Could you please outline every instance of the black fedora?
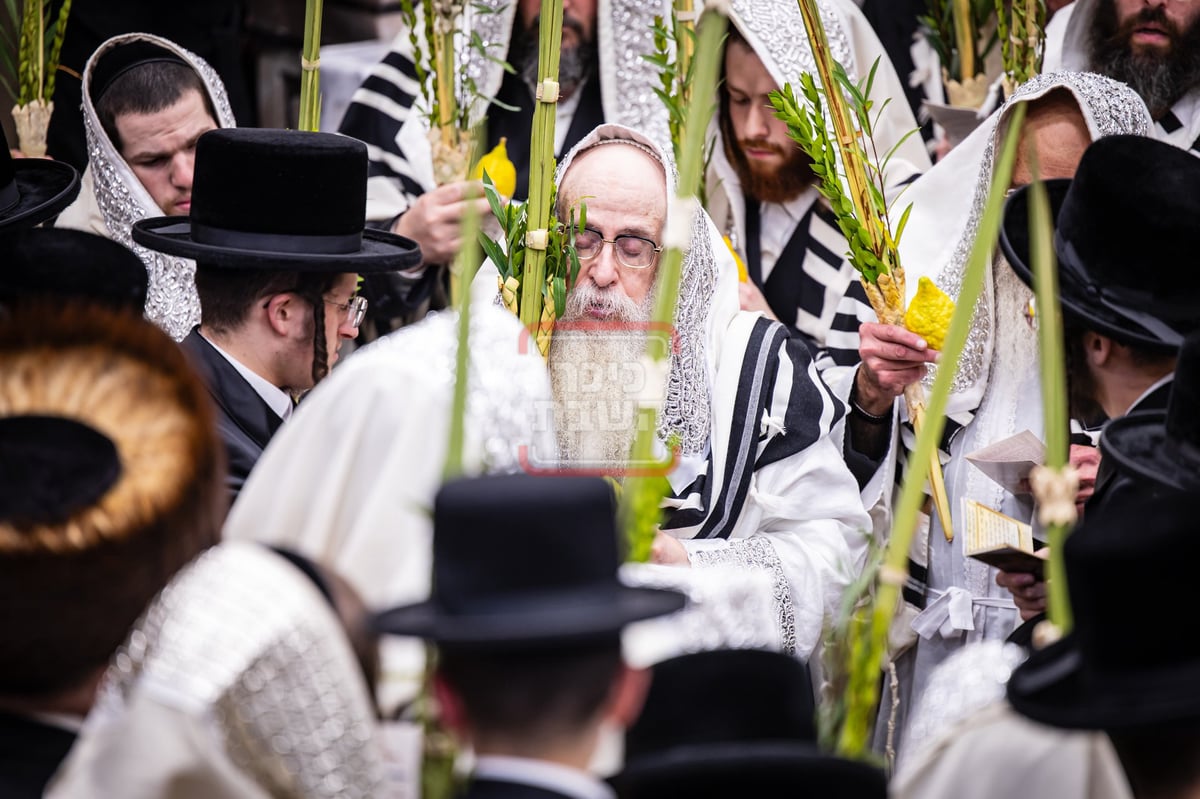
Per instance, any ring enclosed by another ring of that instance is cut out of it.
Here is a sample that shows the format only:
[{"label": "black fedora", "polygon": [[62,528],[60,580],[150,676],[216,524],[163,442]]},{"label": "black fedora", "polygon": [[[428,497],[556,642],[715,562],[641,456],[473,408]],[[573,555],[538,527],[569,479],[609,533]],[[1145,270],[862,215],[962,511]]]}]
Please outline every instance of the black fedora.
[{"label": "black fedora", "polygon": [[9,307],[35,298],[78,299],[141,314],[144,308],[148,287],[148,276],[144,263],[132,250],[114,241],[83,231],[49,228],[36,228],[0,236],[0,305]]},{"label": "black fedora", "polygon": [[[1159,351],[1177,350],[1185,335],[1200,328],[1200,291],[1188,290],[1187,266],[1196,259],[1196,228],[1200,215],[1200,161],[1182,149],[1147,137],[1120,135],[1099,139],[1086,150],[1073,180],[1046,181],[1054,223],[1061,303],[1064,315],[1097,332],[1124,343]],[[1032,285],[1027,187],[1020,188],[1007,201],[1000,237],[1001,245],[1012,268],[1025,283]]]},{"label": "black fedora", "polygon": [[1100,439],[1104,457],[1112,457],[1121,470],[1149,481],[1182,491],[1200,490],[1200,390],[1200,334],[1191,334],[1184,342],[1179,355],[1166,411],[1149,411],[1133,414],[1113,420],[1105,428]]},{"label": "black fedora", "polygon": [[77,172],[70,164],[42,158],[13,158],[4,134],[0,130],[0,235],[33,227],[52,218],[74,201],[80,191],[80,180]]},{"label": "black fedora", "polygon": [[395,271],[418,265],[422,254],[414,241],[383,231],[365,228],[367,157],[365,145],[354,139],[333,134],[273,129],[227,128],[206,132],[197,142],[190,217],[160,217],[141,220],[132,226],[133,240],[147,248],[191,259],[207,266],[236,269],[273,269],[300,272],[355,272],[361,274]]},{"label": "black fedora", "polygon": [[886,797],[886,780],[882,771],[869,765],[824,754],[817,748],[811,678],[804,664],[783,653],[756,650],[726,650],[687,654],[658,664],[639,720],[626,731],[624,769],[610,780],[622,799],[671,796],[708,797],[751,796],[826,797]]},{"label": "black fedora", "polygon": [[1173,492],[1151,500],[1140,498],[1107,508],[1104,513],[1091,516],[1066,540],[1064,551],[1074,628],[1058,642],[1035,652],[1012,673],[1006,693],[1014,709],[1033,720],[1058,727],[1079,729],[1126,730],[1175,722],[1200,721],[1200,636],[1180,628],[1177,614],[1147,611],[1143,603],[1131,602],[1128,593],[1113,588],[1122,585],[1154,586],[1153,600],[1163,608],[1190,608],[1195,580],[1195,564],[1200,558],[1200,538],[1195,511],[1195,495]]},{"label": "black fedora", "polygon": [[684,605],[684,596],[674,591],[623,586],[618,579],[618,537],[612,488],[602,478],[505,476],[453,480],[442,487],[434,501],[433,586],[429,601],[385,611],[375,618],[378,632],[419,637],[454,646],[521,647],[583,643],[612,636],[628,623],[676,611]]}]

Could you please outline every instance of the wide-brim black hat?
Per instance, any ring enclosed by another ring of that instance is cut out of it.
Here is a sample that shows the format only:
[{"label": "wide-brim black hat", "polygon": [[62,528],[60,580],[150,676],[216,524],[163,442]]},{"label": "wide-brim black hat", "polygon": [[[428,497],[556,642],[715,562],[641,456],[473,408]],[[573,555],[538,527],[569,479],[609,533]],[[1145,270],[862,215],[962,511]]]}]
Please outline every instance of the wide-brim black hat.
[{"label": "wide-brim black hat", "polygon": [[610,780],[622,799],[667,796],[795,796],[886,797],[886,780],[882,771],[870,765],[827,755],[817,749],[811,677],[803,663],[783,653],[759,650],[724,650],[686,654],[655,665],[654,678],[640,717],[625,733],[625,768]]},{"label": "wide-brim black hat", "polygon": [[1059,641],[1034,653],[1011,674],[1007,689],[1008,699],[1017,712],[1043,724],[1072,729],[1127,730],[1181,722],[1200,722],[1200,637],[1179,632],[1177,619],[1168,613],[1151,614],[1114,587],[1124,580],[1135,585],[1158,585],[1155,601],[1166,607],[1184,607],[1191,599],[1195,563],[1200,554],[1200,536],[1196,535],[1194,495],[1173,493],[1150,500],[1131,498],[1086,521],[1067,540],[1064,550],[1074,628]]},{"label": "wide-brim black hat", "polygon": [[675,591],[624,586],[618,580],[618,538],[612,489],[603,479],[512,475],[452,481],[440,489],[434,507],[433,588],[430,600],[388,610],[375,617],[374,628],[383,633],[419,637],[452,646],[531,647],[569,645],[612,637],[629,623],[678,611],[684,605],[684,596]]},{"label": "wide-brim black hat", "polygon": [[365,227],[367,160],[365,145],[346,136],[289,130],[232,128],[209,131],[197,141],[190,216],[143,219],[132,226],[132,238],[146,248],[194,260],[206,266],[235,269],[275,269],[300,272],[352,272],[364,274],[404,270],[421,263],[420,247],[408,238]]},{"label": "wide-brim black hat", "polygon": [[33,227],[53,218],[74,201],[80,191],[80,179],[75,169],[68,164],[47,159],[33,158],[12,159],[6,143],[0,140],[4,151],[0,158],[11,158],[12,179],[0,186],[0,235]]},{"label": "wide-brim black hat", "polygon": [[[1111,136],[1097,140],[1086,150],[1073,180],[1045,180],[1054,225],[1060,299],[1064,316],[1123,343],[1162,352],[1178,349],[1184,336],[1200,327],[1200,291],[1189,290],[1187,281],[1180,280],[1180,265],[1193,257],[1195,219],[1200,218],[1200,161],[1176,147],[1141,136]],[[1028,285],[1033,285],[1030,257],[1029,186],[1018,188],[1007,201],[1000,233],[1000,244],[1014,272]]]},{"label": "wide-brim black hat", "polygon": [[0,305],[10,306],[40,298],[79,299],[116,309],[142,313],[148,291],[148,276],[144,263],[132,250],[114,241],[83,231],[52,228],[35,228],[0,236]]},{"label": "wide-brim black hat", "polygon": [[1166,410],[1135,413],[1113,420],[1106,425],[1101,438],[1102,453],[1105,458],[1112,458],[1119,470],[1136,476],[1148,482],[1180,491],[1200,491],[1200,401],[1200,334],[1194,334],[1185,339],[1179,355]]}]

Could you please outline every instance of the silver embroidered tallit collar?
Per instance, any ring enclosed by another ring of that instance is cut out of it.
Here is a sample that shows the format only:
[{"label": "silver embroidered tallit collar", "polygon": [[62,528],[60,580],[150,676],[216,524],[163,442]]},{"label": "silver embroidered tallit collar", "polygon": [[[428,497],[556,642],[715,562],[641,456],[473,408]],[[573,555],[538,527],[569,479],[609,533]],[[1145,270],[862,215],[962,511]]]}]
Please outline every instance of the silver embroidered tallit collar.
[{"label": "silver embroidered tallit collar", "polygon": [[[806,34],[802,15],[795,0],[734,0],[730,3],[729,16],[731,24],[738,30],[761,60],[779,87],[789,83],[794,85],[802,73],[816,75],[817,67]],[[848,76],[853,80],[857,80],[859,65],[855,64],[848,37],[837,12],[828,0],[819,0],[818,7],[833,58],[845,67]]]},{"label": "silver embroidered tallit collar", "polygon": [[[666,399],[660,420],[659,435],[664,439],[677,434],[684,454],[699,454],[705,451],[710,433],[711,405],[708,389],[708,369],[706,334],[717,277],[711,232],[712,226],[705,212],[697,206],[691,222],[691,245],[685,254],[681,276],[675,322],[679,345],[671,356]],[[667,230],[672,226],[672,214],[681,212],[675,197],[678,175],[669,149],[655,142],[650,136],[622,125],[607,124],[598,127],[585,137],[564,157],[557,170],[555,182],[560,186],[574,159],[581,153],[606,141],[626,141],[651,154],[665,169],[667,187]]]},{"label": "silver embroidered tallit collar", "polygon": [[88,171],[95,193],[96,203],[112,238],[136,252],[146,265],[149,281],[145,312],[147,318],[177,340],[182,340],[200,320],[200,306],[194,283],[195,262],[148,250],[133,242],[130,232],[133,223],[143,218],[164,214],[118,152],[101,125],[90,96],[90,88],[93,72],[98,61],[114,49],[138,41],[150,42],[179,56],[197,72],[208,91],[220,127],[235,127],[235,121],[225,88],[213,68],[203,59],[169,40],[148,34],[135,33],[115,37],[104,42],[88,60],[83,76],[83,115],[88,151]]},{"label": "silver embroidered tallit collar", "polygon": [[[667,129],[666,111],[653,91],[659,83],[658,69],[643,57],[654,54],[653,24],[656,16],[670,14],[669,4],[644,0],[599,0],[597,5],[596,36],[600,74],[604,119],[645,131],[658,138],[665,138]],[[468,8],[468,21],[472,33],[478,34],[491,54],[502,61],[507,57],[518,4],[512,0],[478,0]],[[474,80],[483,98],[494,97],[499,90],[504,75],[502,67],[494,61],[472,55],[462,58],[467,76]],[[482,119],[486,114],[488,101],[480,101],[474,109],[475,117]]]}]

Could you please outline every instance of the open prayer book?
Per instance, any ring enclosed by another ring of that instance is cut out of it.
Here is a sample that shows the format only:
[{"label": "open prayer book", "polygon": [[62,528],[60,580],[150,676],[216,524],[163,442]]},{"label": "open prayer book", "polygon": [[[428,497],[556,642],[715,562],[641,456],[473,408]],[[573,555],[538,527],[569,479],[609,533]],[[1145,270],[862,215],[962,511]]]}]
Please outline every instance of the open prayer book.
[{"label": "open prayer book", "polygon": [[964,554],[1005,571],[1030,573],[1042,578],[1046,558],[1034,554],[1035,546],[1032,527],[973,500],[964,498],[962,502],[962,521]]},{"label": "open prayer book", "polygon": [[1020,433],[987,446],[967,455],[967,460],[1012,494],[1017,495],[1030,493],[1028,482],[1029,475],[1034,467],[1043,463],[1045,456],[1045,447],[1042,441],[1028,429]]}]

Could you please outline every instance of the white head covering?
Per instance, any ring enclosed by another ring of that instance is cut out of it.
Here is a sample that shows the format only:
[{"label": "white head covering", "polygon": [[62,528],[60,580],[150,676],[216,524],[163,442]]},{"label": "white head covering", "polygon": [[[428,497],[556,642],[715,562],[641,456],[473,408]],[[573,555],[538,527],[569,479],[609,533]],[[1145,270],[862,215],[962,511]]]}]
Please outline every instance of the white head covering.
[{"label": "white head covering", "polygon": [[[1018,103],[1034,101],[1057,89],[1067,90],[1076,98],[1093,140],[1115,134],[1149,135],[1152,123],[1144,104],[1130,88],[1094,73],[1062,72],[1041,74],[1022,85],[1006,103],[929,172],[915,182],[901,203],[914,205],[901,245],[909,301],[915,293],[919,277],[927,276],[953,297],[958,293],[990,186],[999,134],[1011,111]],[[976,408],[987,380],[992,335],[991,280],[986,282],[955,382],[950,413]]]},{"label": "white head covering", "polygon": [[622,125],[606,124],[598,127],[586,136],[562,159],[555,177],[559,186],[575,158],[581,153],[607,142],[626,142],[646,152],[663,165],[667,187],[667,219],[664,229],[664,241],[670,239],[672,230],[690,231],[690,245],[684,257],[675,322],[680,347],[671,355],[666,400],[660,420],[659,434],[664,439],[678,433],[684,455],[696,455],[705,453],[711,431],[711,404],[709,376],[714,373],[721,334],[738,310],[737,273],[732,257],[707,213],[696,205],[679,202],[675,195],[678,176],[669,149],[645,134]]},{"label": "white head covering", "polygon": [[[149,279],[145,317],[180,342],[200,320],[200,306],[194,283],[195,265],[193,261],[149,250],[133,242],[130,232],[133,223],[143,218],[162,216],[163,212],[121,156],[100,123],[90,93],[91,80],[98,61],[111,50],[138,41],[149,42],[177,55],[197,72],[206,88],[220,128],[235,127],[236,123],[223,83],[209,64],[201,58],[167,39],[143,33],[134,33],[114,37],[103,43],[89,59],[83,74],[83,114],[89,161],[83,178],[84,189],[77,203],[86,204],[95,203],[111,238],[133,250],[146,263]],[[71,216],[71,208],[63,216]]]}]

